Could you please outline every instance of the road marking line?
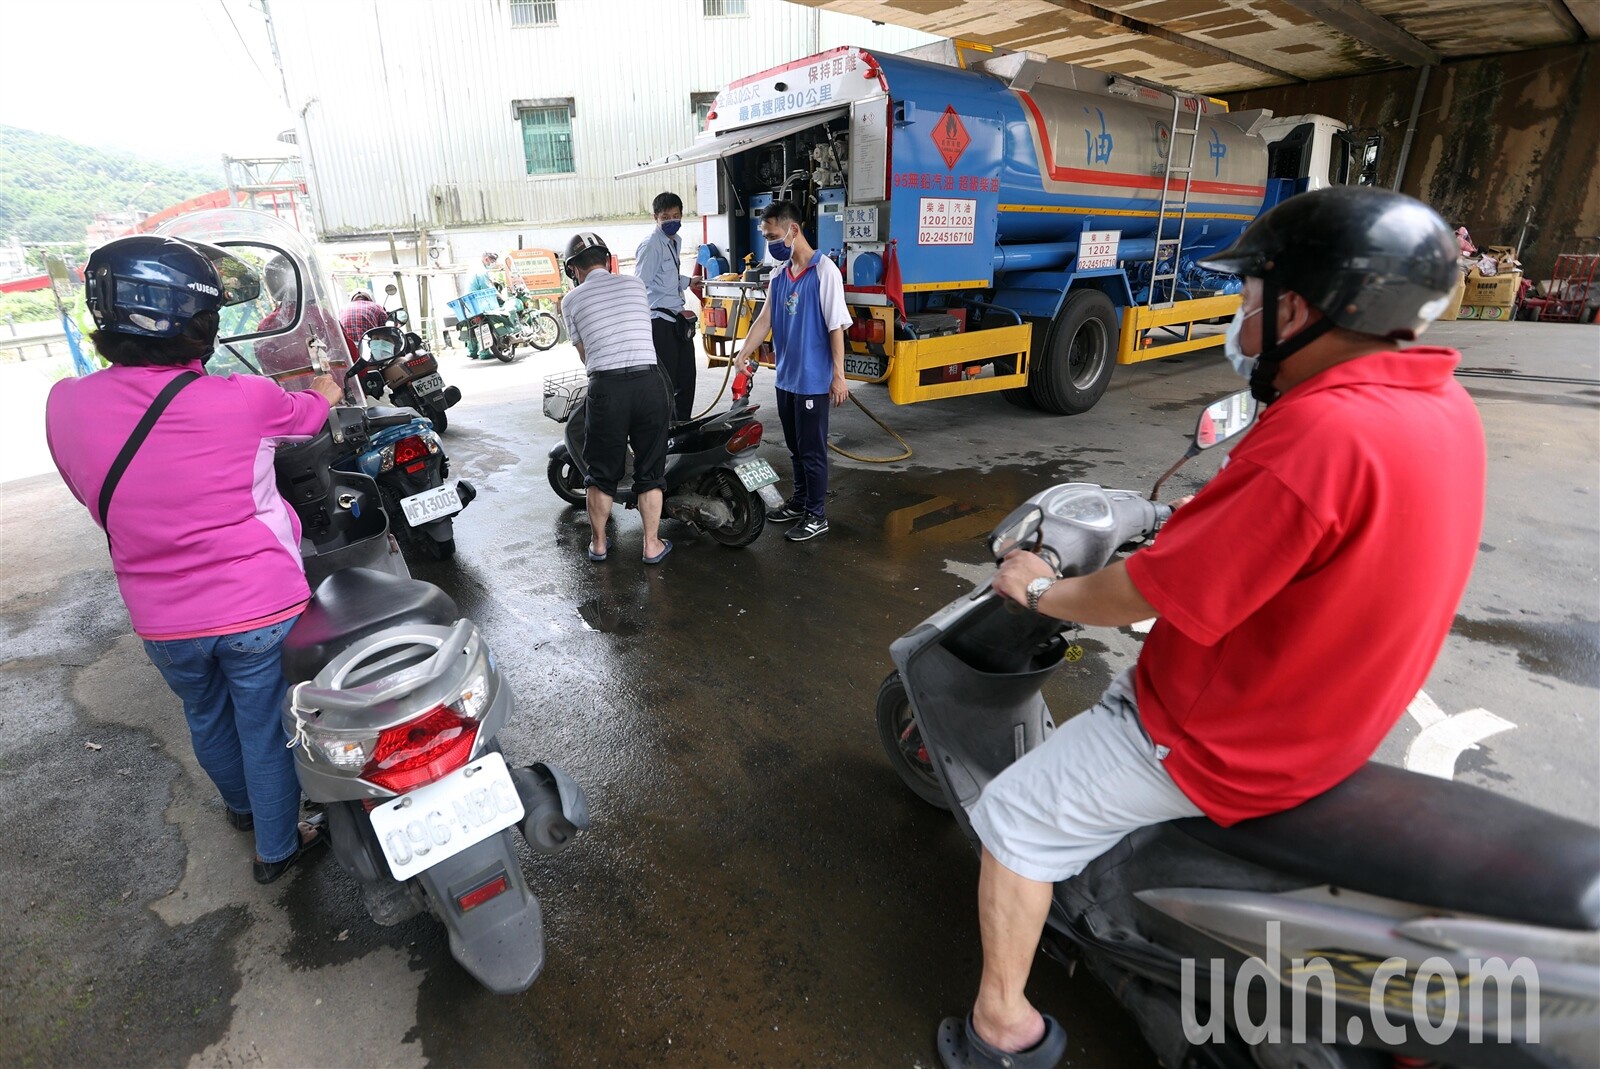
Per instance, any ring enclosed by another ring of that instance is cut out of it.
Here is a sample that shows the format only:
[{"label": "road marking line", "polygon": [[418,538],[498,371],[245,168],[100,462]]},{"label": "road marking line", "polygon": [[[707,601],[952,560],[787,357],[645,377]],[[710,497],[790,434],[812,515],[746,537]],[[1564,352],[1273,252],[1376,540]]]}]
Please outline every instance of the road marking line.
[{"label": "road marking line", "polygon": [[1407,709],[1423,730],[1407,747],[1403,765],[1406,769],[1448,780],[1454,779],[1456,763],[1461,753],[1490,737],[1517,726],[1483,708],[1475,708],[1453,715],[1446,715],[1435,701],[1424,692],[1420,692]]}]

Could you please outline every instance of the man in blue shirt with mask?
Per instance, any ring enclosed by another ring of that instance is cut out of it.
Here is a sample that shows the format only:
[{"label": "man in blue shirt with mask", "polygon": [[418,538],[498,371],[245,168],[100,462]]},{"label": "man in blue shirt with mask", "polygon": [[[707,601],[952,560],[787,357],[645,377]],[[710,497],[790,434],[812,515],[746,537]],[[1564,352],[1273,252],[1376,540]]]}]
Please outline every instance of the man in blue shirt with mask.
[{"label": "man in blue shirt with mask", "polygon": [[673,420],[680,423],[691,418],[695,388],[697,362],[693,346],[695,316],[685,309],[683,292],[691,280],[681,274],[681,244],[677,234],[682,225],[683,203],[675,193],[662,192],[653,199],[652,210],[657,226],[636,250],[635,276],[645,283],[651,315],[652,337],[658,361],[673,387]]},{"label": "man in blue shirt with mask", "polygon": [[737,371],[747,368],[751,355],[771,332],[775,355],[778,408],[793,467],[794,493],[782,507],[768,512],[768,519],[775,522],[799,522],[784,535],[788,541],[805,541],[828,533],[825,506],[828,478],[827,432],[830,407],[841,405],[849,394],[844,368],[844,329],[853,322],[845,301],[843,277],[831,258],[818,254],[803,235],[801,210],[791,201],[777,201],[763,214],[762,231],[768,242],[768,254],[781,265],[772,275],[766,303],[746,337],[735,362]]}]

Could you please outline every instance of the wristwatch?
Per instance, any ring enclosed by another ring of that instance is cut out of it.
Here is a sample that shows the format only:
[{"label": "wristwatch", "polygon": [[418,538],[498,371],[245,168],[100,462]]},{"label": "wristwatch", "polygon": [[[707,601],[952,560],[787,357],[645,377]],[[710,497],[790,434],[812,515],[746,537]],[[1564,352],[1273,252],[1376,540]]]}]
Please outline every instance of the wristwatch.
[{"label": "wristwatch", "polygon": [[1046,576],[1041,576],[1030,581],[1025,588],[1029,610],[1038,614],[1040,598],[1056,583],[1057,579]]}]

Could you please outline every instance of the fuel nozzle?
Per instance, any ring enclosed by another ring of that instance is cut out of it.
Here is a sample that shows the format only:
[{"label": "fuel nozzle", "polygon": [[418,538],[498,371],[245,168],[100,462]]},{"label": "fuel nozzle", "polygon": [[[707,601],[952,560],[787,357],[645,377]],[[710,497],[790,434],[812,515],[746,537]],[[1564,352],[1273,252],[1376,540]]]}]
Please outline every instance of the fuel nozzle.
[{"label": "fuel nozzle", "polygon": [[736,402],[746,399],[749,395],[758,365],[752,362],[735,375],[732,386],[732,398]]}]

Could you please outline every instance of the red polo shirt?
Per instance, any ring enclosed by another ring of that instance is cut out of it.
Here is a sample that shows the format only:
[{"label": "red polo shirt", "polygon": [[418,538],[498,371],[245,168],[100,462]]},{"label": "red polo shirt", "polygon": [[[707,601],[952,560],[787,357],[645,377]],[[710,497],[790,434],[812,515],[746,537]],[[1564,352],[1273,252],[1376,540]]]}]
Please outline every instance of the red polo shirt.
[{"label": "red polo shirt", "polygon": [[1220,473],[1169,521],[1153,545],[1128,558],[1129,577],[1159,614],[1135,669],[1139,713],[1153,741],[1170,749],[1164,765],[1184,793],[1212,819],[1224,825],[1291,807],[1338,784],[1367,760],[1422,686],[1452,625],[1478,546],[1483,518],[1486,461],[1483,431],[1472,401],[1451,376],[1460,354],[1446,348],[1421,347],[1369,355],[1329,369],[1287,391],[1238,442]]}]

